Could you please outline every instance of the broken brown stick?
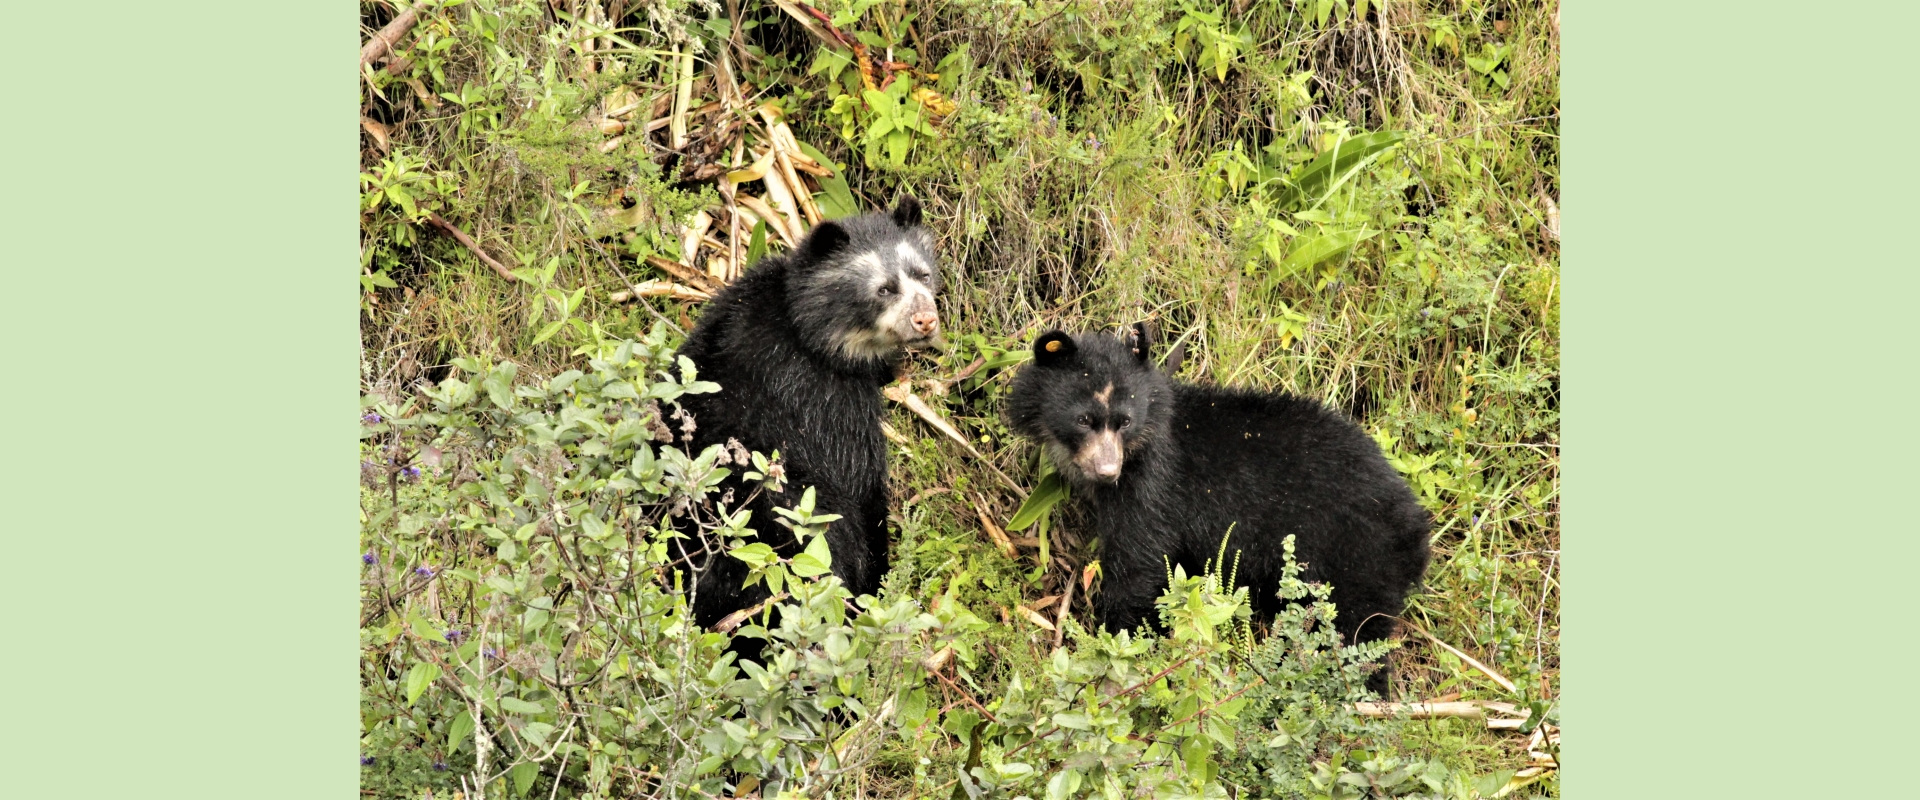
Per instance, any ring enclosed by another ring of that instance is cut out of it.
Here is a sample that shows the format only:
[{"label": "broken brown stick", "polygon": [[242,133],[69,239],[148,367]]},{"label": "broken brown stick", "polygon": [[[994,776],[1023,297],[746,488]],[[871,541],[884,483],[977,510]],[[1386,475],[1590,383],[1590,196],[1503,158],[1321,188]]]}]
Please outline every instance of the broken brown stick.
[{"label": "broken brown stick", "polygon": [[1009,559],[1017,558],[1018,552],[1007,535],[994,521],[985,504],[975,494],[972,498],[974,508],[983,526],[990,538]]},{"label": "broken brown stick", "polygon": [[509,281],[519,280],[510,270],[483,250],[471,237],[435,212],[429,212],[428,222],[441,229],[467,248],[503,278]]},{"label": "broken brown stick", "polygon": [[417,24],[420,14],[433,4],[433,0],[420,0],[422,1],[403,11],[381,29],[363,45],[360,58],[361,64],[365,65],[392,52],[392,48]]},{"label": "broken brown stick", "polygon": [[714,625],[714,630],[722,632],[730,632],[745,621],[766,608],[789,597],[789,593],[781,592],[750,608],[737,611],[730,614]]},{"label": "broken brown stick", "polygon": [[1000,471],[961,434],[936,411],[919,398],[904,384],[895,384],[883,389],[883,395],[905,406],[916,415],[959,444],[979,461],[982,466],[998,478],[1009,488],[1017,493],[1024,492],[1017,483]]},{"label": "broken brown stick", "polygon": [[709,294],[717,293],[722,287],[709,276],[686,265],[658,256],[649,255],[644,259],[647,263],[677,278],[690,284],[696,289]]},{"label": "broken brown stick", "polygon": [[1489,709],[1509,714],[1518,714],[1520,718],[1512,722],[1523,722],[1529,713],[1510,704],[1493,701],[1452,701],[1448,702],[1422,702],[1406,703],[1384,702],[1360,702],[1354,704],[1354,712],[1360,716],[1371,718],[1386,718],[1404,715],[1412,719],[1452,718],[1486,719]]},{"label": "broken brown stick", "polygon": [[614,292],[609,295],[609,301],[617,303],[624,303],[639,297],[669,296],[677,300],[704,302],[712,299],[712,295],[702,291],[670,282],[654,280],[635,284],[633,290],[623,290]]}]

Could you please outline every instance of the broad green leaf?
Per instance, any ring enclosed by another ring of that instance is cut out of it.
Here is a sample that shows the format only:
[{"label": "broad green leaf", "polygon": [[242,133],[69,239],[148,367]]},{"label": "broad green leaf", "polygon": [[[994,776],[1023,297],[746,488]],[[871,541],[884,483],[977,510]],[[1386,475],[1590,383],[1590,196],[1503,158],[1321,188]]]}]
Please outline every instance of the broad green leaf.
[{"label": "broad green leaf", "polygon": [[545,748],[547,744],[547,739],[553,731],[553,726],[546,723],[532,722],[521,728],[521,734],[531,744],[536,747]]},{"label": "broad green leaf", "polygon": [[469,711],[462,711],[449,725],[446,748],[450,751],[457,751],[464,744],[470,744],[467,739],[473,732],[475,725],[474,719]]},{"label": "broad green leaf", "polygon": [[502,696],[499,701],[501,708],[512,713],[530,715],[543,713],[545,709],[541,704],[523,700],[513,696]]},{"label": "broad green leaf", "polygon": [[795,575],[810,578],[825,574],[830,571],[832,560],[830,549],[826,535],[814,536],[804,552],[791,561],[790,568]]},{"label": "broad green leaf", "polygon": [[515,765],[509,772],[515,796],[526,797],[539,771],[539,764],[531,760]]},{"label": "broad green leaf", "polygon": [[1069,496],[1069,489],[1064,479],[1057,473],[1051,473],[1044,477],[1005,526],[1008,531],[1024,530],[1040,519],[1054,506]]},{"label": "broad green leaf", "polygon": [[1304,199],[1322,197],[1339,176],[1371,160],[1405,138],[1405,133],[1398,131],[1380,131],[1345,140],[1310,162],[1296,169],[1291,176],[1291,185],[1282,191],[1277,199],[1277,207],[1284,209],[1298,207]]},{"label": "broad green leaf", "polygon": [[[532,343],[539,344],[554,336],[565,324],[566,320],[562,319],[554,322],[546,326],[537,334]],[[499,401],[496,397],[496,405]]]},{"label": "broad green leaf", "polygon": [[1378,234],[1378,230],[1349,229],[1329,232],[1314,237],[1294,240],[1291,253],[1271,272],[1268,281],[1269,285],[1282,278],[1308,268],[1342,253],[1357,243]]},{"label": "broad green leaf", "polygon": [[772,548],[764,543],[755,542],[730,550],[729,555],[752,566],[764,568],[774,560],[776,556]]},{"label": "broad green leaf", "polygon": [[422,661],[415,664],[410,670],[406,678],[406,700],[408,705],[412,706],[420,695],[441,675],[442,671],[436,663]]}]

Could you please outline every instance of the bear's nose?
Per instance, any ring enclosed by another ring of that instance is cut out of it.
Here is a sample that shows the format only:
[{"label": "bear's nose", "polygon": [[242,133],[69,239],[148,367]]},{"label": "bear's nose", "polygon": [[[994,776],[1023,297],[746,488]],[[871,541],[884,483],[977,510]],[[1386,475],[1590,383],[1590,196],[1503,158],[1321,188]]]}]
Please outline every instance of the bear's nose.
[{"label": "bear's nose", "polygon": [[938,320],[937,313],[930,311],[922,311],[912,315],[911,323],[916,331],[922,335],[932,335],[938,328]]}]

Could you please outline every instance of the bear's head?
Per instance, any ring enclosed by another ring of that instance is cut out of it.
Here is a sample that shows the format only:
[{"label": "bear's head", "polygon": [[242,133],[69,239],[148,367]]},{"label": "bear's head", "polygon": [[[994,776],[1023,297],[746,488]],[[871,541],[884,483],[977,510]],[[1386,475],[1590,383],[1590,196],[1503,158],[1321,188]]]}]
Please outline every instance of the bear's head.
[{"label": "bear's head", "polygon": [[1121,336],[1094,334],[1071,335],[1060,331],[1047,332],[1033,343],[1033,360],[1016,375],[1009,403],[1009,421],[1014,431],[1041,442],[1056,469],[1071,482],[1082,486],[1119,483],[1128,459],[1162,436],[1171,412],[1172,383],[1149,359],[1150,335],[1144,323],[1125,328]]},{"label": "bear's head", "polygon": [[787,299],[795,325],[811,347],[819,352],[857,364],[892,361],[903,348],[934,344],[940,329],[936,300],[940,285],[933,236],[921,223],[921,204],[909,195],[892,210],[821,223],[800,241],[788,260]]}]

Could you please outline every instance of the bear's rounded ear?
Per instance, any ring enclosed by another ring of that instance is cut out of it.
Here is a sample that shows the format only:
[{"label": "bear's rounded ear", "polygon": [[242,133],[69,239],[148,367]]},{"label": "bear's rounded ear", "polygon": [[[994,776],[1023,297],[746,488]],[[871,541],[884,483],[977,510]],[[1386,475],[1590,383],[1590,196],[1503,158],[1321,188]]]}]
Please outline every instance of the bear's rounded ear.
[{"label": "bear's rounded ear", "polygon": [[1033,345],[1033,355],[1035,363],[1041,366],[1049,366],[1059,363],[1072,356],[1077,352],[1077,346],[1071,336],[1061,331],[1056,330],[1047,333],[1036,339]]},{"label": "bear's rounded ear", "polygon": [[818,263],[827,259],[847,244],[851,239],[845,228],[835,222],[825,221],[813,229],[799,244],[797,250],[798,262],[804,264]]},{"label": "bear's rounded ear", "polygon": [[1148,327],[1145,322],[1137,322],[1125,329],[1123,339],[1128,348],[1138,360],[1144,363],[1148,361],[1151,339]]},{"label": "bear's rounded ear", "polygon": [[894,224],[903,229],[912,228],[922,223],[922,207],[920,201],[910,195],[906,195],[901,198],[891,214]]}]

